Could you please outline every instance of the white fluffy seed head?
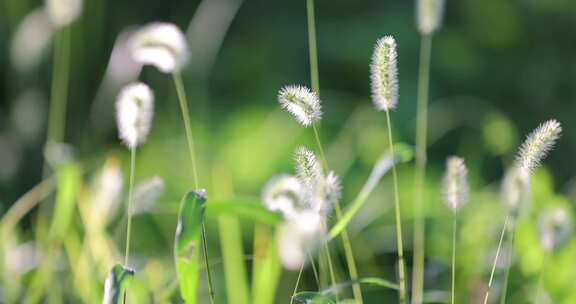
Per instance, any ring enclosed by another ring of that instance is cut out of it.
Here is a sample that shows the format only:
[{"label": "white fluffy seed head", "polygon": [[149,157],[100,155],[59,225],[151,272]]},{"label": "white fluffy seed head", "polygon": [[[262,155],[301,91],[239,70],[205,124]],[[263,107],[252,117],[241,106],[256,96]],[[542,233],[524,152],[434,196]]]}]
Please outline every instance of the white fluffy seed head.
[{"label": "white fluffy seed head", "polygon": [[142,83],[133,83],[125,87],[119,94],[116,101],[116,111],[117,125],[120,138],[129,149],[132,149],[145,141],[150,130],[154,109],[154,96],[152,90],[146,85]]},{"label": "white fluffy seed head", "polygon": [[317,248],[325,234],[322,217],[318,213],[311,210],[303,210],[294,218],[284,223],[280,229],[278,241],[278,251],[281,262],[285,268],[292,270],[298,270],[305,262],[308,254],[313,254]]},{"label": "white fluffy seed head", "polygon": [[315,154],[310,150],[302,146],[297,148],[294,157],[297,175],[300,180],[305,187],[314,187],[317,181],[324,178],[323,170]]},{"label": "white fluffy seed head", "polygon": [[569,237],[572,227],[572,222],[566,210],[556,206],[555,208],[549,209],[542,212],[538,219],[538,232],[541,245],[545,251],[551,251],[561,246]]},{"label": "white fluffy seed head", "polygon": [[542,124],[529,135],[521,146],[516,161],[516,165],[521,171],[521,173],[527,175],[540,165],[545,156],[552,150],[561,133],[561,126],[559,122],[555,120],[549,120]]},{"label": "white fluffy seed head", "polygon": [[372,100],[377,109],[386,111],[393,110],[396,108],[398,101],[398,95],[399,87],[398,83],[397,56],[396,40],[391,36],[385,36],[378,40],[375,46],[370,67],[371,71],[371,82]]},{"label": "white fluffy seed head", "polygon": [[45,8],[48,15],[52,23],[56,27],[63,27],[68,25],[75,21],[82,13],[83,1],[81,0],[45,0]]},{"label": "white fluffy seed head", "polygon": [[290,113],[305,127],[307,127],[319,121],[322,116],[321,105],[319,97],[307,87],[295,85],[289,85],[291,86],[286,86],[281,89],[278,94],[278,100],[282,108],[287,110]]},{"label": "white fluffy seed head", "polygon": [[92,224],[97,225],[104,225],[113,218],[115,213],[118,209],[123,189],[123,178],[122,171],[120,167],[119,159],[114,156],[110,156],[106,161],[100,173],[95,179],[91,188],[91,193],[90,197],[91,203],[91,212],[94,216],[92,218]]},{"label": "white fluffy seed head", "polygon": [[421,34],[430,34],[434,32],[440,28],[442,21],[444,10],[444,0],[418,0],[417,5],[417,21],[418,29]]},{"label": "white fluffy seed head", "polygon": [[450,208],[452,212],[456,213],[463,205],[467,203],[469,194],[469,188],[467,179],[468,171],[462,158],[454,156],[448,158],[446,165],[446,169],[442,184],[443,202]]},{"label": "white fluffy seed head", "polygon": [[132,39],[131,50],[134,61],[144,65],[152,65],[162,72],[169,73],[179,70],[188,62],[189,54],[186,37],[178,27],[170,23],[161,23],[157,22],[145,26],[135,33]]},{"label": "white fluffy seed head", "polygon": [[286,220],[294,217],[298,209],[302,208],[302,197],[303,187],[300,181],[297,177],[285,174],[282,174],[271,178],[263,188],[261,196],[262,202],[267,209],[274,212],[280,212]]},{"label": "white fluffy seed head", "polygon": [[502,181],[501,190],[501,198],[504,205],[512,215],[517,216],[520,212],[521,206],[528,201],[530,192],[530,180],[529,175],[521,174],[519,168],[513,167],[507,171]]}]

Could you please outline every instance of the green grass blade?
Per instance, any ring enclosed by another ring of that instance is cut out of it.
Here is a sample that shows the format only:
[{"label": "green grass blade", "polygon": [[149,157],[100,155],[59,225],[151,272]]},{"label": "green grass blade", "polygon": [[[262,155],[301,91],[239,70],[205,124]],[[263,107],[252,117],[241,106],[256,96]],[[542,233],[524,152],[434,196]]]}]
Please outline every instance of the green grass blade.
[{"label": "green grass blade", "polygon": [[[278,256],[276,242],[277,236],[268,237],[270,236],[263,231],[260,232],[262,239],[260,239],[256,245],[261,248],[255,248],[255,252],[260,252],[264,253],[261,255],[257,253],[254,258],[254,266],[253,284],[252,288],[253,292],[253,304],[269,304],[276,303],[275,298],[278,283],[282,270]],[[268,227],[260,227],[258,229],[264,229]]]},{"label": "green grass blade", "polygon": [[250,303],[250,299],[246,271],[246,267],[244,261],[244,249],[242,243],[242,236],[240,223],[237,217],[227,215],[219,216],[218,222],[219,226],[221,249],[222,247],[223,265],[226,283],[227,299],[227,303],[236,304],[246,304]]},{"label": "green grass blade", "polygon": [[116,264],[109,273],[105,283],[105,287],[103,299],[102,304],[114,304],[121,303],[121,299],[127,286],[132,279],[134,275],[134,270],[123,266],[119,264]]},{"label": "green grass blade", "polygon": [[272,225],[276,225],[282,221],[282,217],[277,213],[272,212],[268,210],[258,201],[245,201],[232,200],[226,201],[212,202],[206,205],[206,212],[208,217],[217,217],[223,215],[231,215],[261,223]]},{"label": "green grass blade", "polygon": [[370,194],[384,175],[392,168],[394,164],[400,159],[389,154],[384,154],[375,164],[368,179],[361,190],[340,219],[332,228],[330,231],[330,238],[332,239],[338,236],[349,223],[353,217],[364,204]]},{"label": "green grass blade", "polygon": [[63,240],[72,220],[76,199],[81,183],[81,170],[78,164],[73,162],[69,162],[60,166],[56,169],[57,187],[57,192],[53,216],[50,229],[49,234],[52,239]]},{"label": "green grass blade", "polygon": [[297,293],[294,297],[294,303],[316,303],[320,304],[329,303],[336,303],[332,297],[334,296],[344,289],[349,287],[356,283],[389,289],[398,290],[399,286],[398,284],[378,277],[364,277],[366,278],[361,278],[356,281],[352,281],[352,280],[339,283],[336,284],[320,291],[313,292],[311,291],[305,291]]},{"label": "green grass blade", "polygon": [[202,225],[204,219],[206,196],[205,191],[201,190],[187,192],[182,200],[178,217],[175,240],[174,251],[176,268],[182,297],[186,303],[196,303],[199,262],[201,241]]}]

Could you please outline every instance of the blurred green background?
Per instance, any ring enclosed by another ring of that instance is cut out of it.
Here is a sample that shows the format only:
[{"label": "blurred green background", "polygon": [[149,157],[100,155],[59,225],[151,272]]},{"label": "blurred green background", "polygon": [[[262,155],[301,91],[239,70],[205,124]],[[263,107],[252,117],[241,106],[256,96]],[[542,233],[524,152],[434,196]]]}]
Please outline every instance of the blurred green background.
[{"label": "blurred green background", "polygon": [[[440,202],[439,182],[447,155],[463,155],[470,170],[472,195],[469,205],[463,212],[460,234],[457,289],[461,301],[474,303],[482,293],[504,214],[497,193],[504,169],[512,163],[519,143],[528,132],[547,119],[556,118],[562,123],[563,136],[533,180],[532,213],[518,224],[516,255],[510,286],[510,303],[526,303],[537,280],[543,257],[533,223],[541,207],[559,204],[572,210],[576,195],[573,154],[576,148],[576,15],[575,0],[475,1],[469,0],[447,1],[443,28],[434,36],[431,65],[427,207],[427,265],[426,288],[432,291],[449,290],[450,228],[449,213]],[[85,1],[83,16],[71,27],[70,86],[65,142],[74,146],[89,181],[111,153],[120,157],[127,177],[129,154],[116,137],[113,102],[121,84],[110,80],[107,68],[115,42],[122,31],[153,21],[172,21],[188,33],[192,59],[183,73],[200,157],[200,179],[211,197],[224,199],[228,196],[258,199],[262,185],[273,175],[284,172],[292,173],[292,153],[301,143],[313,147],[312,132],[300,127],[287,113],[280,111],[275,97],[279,88],[287,84],[309,84],[309,71],[305,1],[225,0],[185,1]],[[397,141],[414,144],[418,59],[420,38],[415,26],[414,2],[393,0],[335,1],[317,0],[316,5],[320,82],[323,113],[321,136],[327,150],[330,165],[344,179],[344,206],[359,190],[379,155],[386,151],[384,115],[373,110],[369,92],[369,62],[374,42],[383,35],[394,35],[398,43],[400,83],[400,103],[393,117]],[[41,181],[51,73],[51,46],[46,49],[37,65],[23,70],[15,68],[11,50],[17,28],[27,14],[43,5],[42,1],[0,0],[0,213],[6,211],[22,194]],[[166,189],[153,213],[135,218],[134,251],[142,257],[169,262],[178,200],[192,186],[180,115],[172,80],[152,67],[144,67],[137,78],[149,84],[156,94],[156,111],[150,138],[138,153],[137,181],[157,174],[166,181]],[[394,278],[395,243],[392,211],[391,180],[386,176],[350,229],[361,274]],[[548,268],[544,286],[556,303],[575,303],[576,241],[572,240],[558,252]],[[408,261],[411,264],[412,163],[399,166]],[[210,255],[220,257],[217,227],[209,218]],[[281,284],[279,297],[290,295],[295,273],[285,273]],[[23,241],[32,239],[33,211],[21,224]],[[251,247],[252,223],[242,222],[248,255]],[[394,292],[371,291],[366,296],[394,298]],[[221,269],[215,268],[219,289],[224,288]],[[309,275],[302,288],[315,288]],[[121,224],[115,240],[122,247]],[[114,74],[130,73],[129,65]],[[224,187],[228,194],[217,193]]]}]

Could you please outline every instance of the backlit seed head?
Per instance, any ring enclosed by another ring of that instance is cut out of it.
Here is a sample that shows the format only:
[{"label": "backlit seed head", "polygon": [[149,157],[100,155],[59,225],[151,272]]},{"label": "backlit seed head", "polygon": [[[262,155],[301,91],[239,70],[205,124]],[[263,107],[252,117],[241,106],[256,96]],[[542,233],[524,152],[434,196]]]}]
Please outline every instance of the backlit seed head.
[{"label": "backlit seed head", "polygon": [[559,122],[555,120],[549,120],[542,124],[529,135],[521,146],[516,161],[517,167],[521,170],[521,174],[525,174],[527,175],[536,168],[540,166],[541,162],[548,153],[548,152],[552,150],[561,133],[561,126]]},{"label": "backlit seed head", "polygon": [[101,170],[100,174],[96,177],[91,187],[91,193],[90,197],[91,203],[92,224],[101,226],[104,225],[113,218],[115,213],[118,209],[122,194],[123,186],[123,178],[122,171],[120,167],[120,163],[118,158],[114,156],[111,156],[107,158],[105,163]]},{"label": "backlit seed head", "polygon": [[317,181],[324,178],[323,170],[315,154],[310,150],[302,146],[296,149],[294,160],[295,158],[296,172],[298,177],[304,186],[305,187],[314,187]]},{"label": "backlit seed head", "polygon": [[10,59],[15,68],[19,71],[27,71],[39,64],[50,44],[54,31],[51,21],[44,9],[35,9],[28,14],[19,25],[13,36],[10,49]]},{"label": "backlit seed head", "polygon": [[132,56],[135,61],[144,65],[152,65],[162,72],[169,73],[180,70],[188,61],[189,54],[186,37],[178,27],[173,24],[167,23],[158,23],[152,23],[144,27],[134,34],[132,41]]},{"label": "backlit seed head", "polygon": [[448,157],[446,164],[446,169],[442,184],[443,202],[455,213],[468,201],[469,189],[467,178],[468,172],[463,159],[455,156]]},{"label": "backlit seed head", "polygon": [[371,80],[372,100],[377,109],[387,111],[396,109],[397,104],[399,87],[398,82],[397,57],[396,40],[391,36],[385,36],[377,41],[372,57],[372,61],[370,66],[371,70]]},{"label": "backlit seed head", "polygon": [[311,210],[304,210],[296,215],[297,216],[283,224],[280,229],[278,241],[278,252],[281,262],[285,268],[292,270],[297,270],[305,263],[307,255],[314,253],[323,238],[325,234],[325,230],[322,217],[318,213]]},{"label": "backlit seed head", "polygon": [[135,186],[134,191],[134,206],[132,210],[132,214],[135,215],[145,213],[151,211],[158,200],[164,191],[165,187],[164,181],[158,176],[154,176],[152,177],[140,182]]},{"label": "backlit seed head", "polygon": [[440,28],[442,21],[444,10],[444,0],[417,0],[417,19],[418,29],[421,34],[430,34],[434,32]]},{"label": "backlit seed head", "polygon": [[556,206],[555,208],[549,209],[542,212],[538,219],[538,231],[541,245],[545,251],[551,251],[560,247],[569,237],[572,227],[572,222],[566,210]]},{"label": "backlit seed head", "polygon": [[519,215],[520,208],[524,203],[528,201],[530,192],[530,180],[529,176],[524,174],[520,174],[520,169],[513,167],[507,171],[502,182],[501,189],[501,198],[503,203],[508,210],[515,216]]},{"label": "backlit seed head", "polygon": [[154,109],[154,96],[152,90],[146,85],[142,83],[134,83],[125,87],[120,93],[117,98],[116,105],[116,111],[117,125],[120,138],[129,149],[132,149],[145,141],[150,130]]},{"label": "backlit seed head", "polygon": [[82,13],[83,1],[81,0],[46,0],[45,5],[46,11],[52,23],[56,27],[63,27],[68,25],[75,21]]},{"label": "backlit seed head", "polygon": [[280,212],[286,220],[295,217],[297,210],[302,209],[302,197],[303,187],[299,179],[294,176],[283,174],[271,178],[264,187],[262,191],[262,202],[267,209],[274,212]]},{"label": "backlit seed head", "polygon": [[282,108],[290,112],[305,128],[317,122],[320,121],[322,114],[320,101],[317,95],[309,89],[307,87],[294,85],[286,86],[281,89],[278,94],[278,100]]}]

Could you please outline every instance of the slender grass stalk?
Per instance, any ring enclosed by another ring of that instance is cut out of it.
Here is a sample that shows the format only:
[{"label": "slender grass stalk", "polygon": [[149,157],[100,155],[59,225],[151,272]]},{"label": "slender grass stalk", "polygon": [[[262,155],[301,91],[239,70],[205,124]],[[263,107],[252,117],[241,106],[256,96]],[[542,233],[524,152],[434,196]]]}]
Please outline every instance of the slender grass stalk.
[{"label": "slender grass stalk", "polygon": [[[314,0],[306,0],[307,14],[308,36],[311,83],[312,90],[319,96],[320,91],[318,65],[316,30],[314,7]],[[353,285],[353,293],[356,303],[363,303],[360,284],[357,282],[358,274],[348,234],[346,228],[342,232],[342,240],[345,252],[346,259],[351,280],[355,282]],[[325,170],[328,170],[328,163],[319,137],[319,133],[316,124],[313,124],[313,130],[318,147]],[[337,220],[341,218],[342,212],[338,201],[335,206]]]},{"label": "slender grass stalk", "polygon": [[535,294],[534,303],[536,303],[537,304],[541,296],[543,285],[544,276],[548,263],[550,252],[546,250],[544,257],[543,263],[539,276],[536,290]]},{"label": "slender grass stalk", "polygon": [[502,243],[504,238],[505,232],[509,223],[510,219],[510,215],[507,215],[502,229],[495,257],[493,263],[491,272],[488,284],[487,289],[483,303],[486,304],[488,301],[490,290],[492,284],[495,271],[498,260],[500,254],[501,248]]},{"label": "slender grass stalk", "polygon": [[311,251],[307,251],[307,255],[310,261],[312,268],[314,277],[318,288],[320,289],[320,283],[319,274],[313,257],[310,252]]},{"label": "slender grass stalk", "polygon": [[451,303],[454,304],[455,302],[455,280],[456,258],[456,250],[457,228],[457,211],[455,211],[453,216],[452,241],[452,262],[451,277],[452,281],[451,286]]},{"label": "slender grass stalk", "polygon": [[131,230],[132,216],[132,206],[133,202],[132,201],[133,196],[134,180],[135,168],[136,150],[136,146],[129,150],[131,150],[130,174],[129,181],[128,199],[127,216],[128,216],[127,221],[126,242],[125,247],[124,264],[127,268],[128,266],[130,247]]},{"label": "slender grass stalk", "polygon": [[304,269],[305,261],[301,266],[299,271],[295,285],[292,296],[291,296],[290,300],[290,304],[294,303],[293,302],[293,300],[297,292],[300,280],[303,272],[303,267]]},{"label": "slender grass stalk", "polygon": [[192,165],[192,169],[194,180],[195,188],[198,188],[199,186],[195,153],[193,136],[189,114],[188,103],[186,96],[182,79],[180,72],[176,71],[172,74],[178,97],[180,106],[186,134],[187,144],[190,160]]},{"label": "slender grass stalk", "polygon": [[64,133],[66,122],[66,112],[68,93],[70,42],[70,27],[63,27],[57,34],[54,43],[53,65],[52,74],[50,105],[48,123],[48,127],[47,142],[62,142],[64,138]]},{"label": "slender grass stalk", "polygon": [[[189,154],[192,166],[195,188],[198,189],[199,185],[198,178],[196,160],[194,149],[194,144],[190,119],[189,116],[188,104],[187,100],[181,75],[179,71],[174,71],[172,74],[178,97],[184,123]],[[205,224],[202,222],[202,240],[204,255],[204,261],[206,266],[208,285],[211,304],[215,302],[214,290],[211,273],[208,261],[208,255]]]},{"label": "slender grass stalk", "polygon": [[501,295],[501,299],[499,303],[504,304],[506,303],[506,298],[507,294],[508,284],[510,273],[510,269],[512,265],[513,250],[514,246],[515,234],[515,226],[514,226],[509,230],[508,235],[509,245],[507,257],[506,262],[507,260],[507,262],[504,281],[503,288]]},{"label": "slender grass stalk", "polygon": [[[396,169],[396,165],[393,165],[392,169],[394,189],[395,207],[396,229],[398,260],[399,291],[399,303],[406,303],[405,265],[404,263],[403,244],[401,224],[401,219],[400,202],[399,196],[397,174]],[[393,138],[392,136],[390,115],[388,110],[386,110],[386,117],[388,133],[388,139],[390,150],[390,155],[395,155]]]},{"label": "slender grass stalk", "polygon": [[412,288],[412,304],[418,304],[422,302],[423,288],[425,240],[424,197],[424,190],[426,174],[427,135],[428,105],[429,77],[430,64],[431,42],[432,38],[431,34],[423,34],[421,37],[421,44],[419,64],[418,92],[417,111],[416,144],[416,155],[415,190],[414,213],[413,265]]}]

